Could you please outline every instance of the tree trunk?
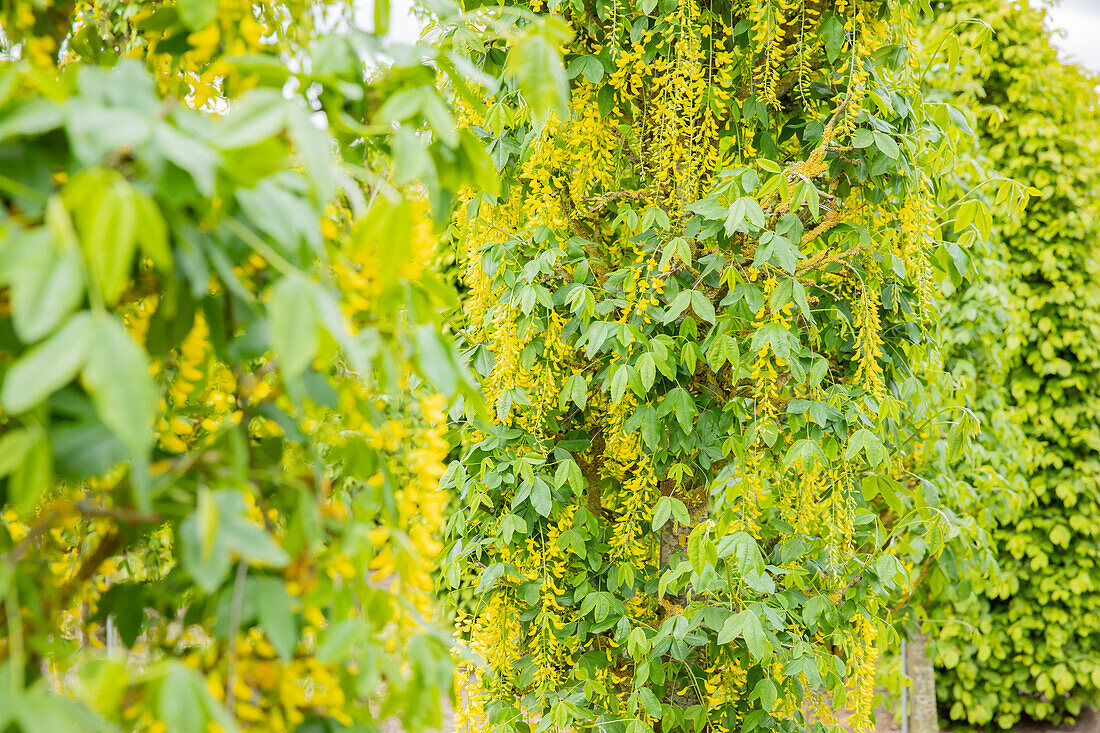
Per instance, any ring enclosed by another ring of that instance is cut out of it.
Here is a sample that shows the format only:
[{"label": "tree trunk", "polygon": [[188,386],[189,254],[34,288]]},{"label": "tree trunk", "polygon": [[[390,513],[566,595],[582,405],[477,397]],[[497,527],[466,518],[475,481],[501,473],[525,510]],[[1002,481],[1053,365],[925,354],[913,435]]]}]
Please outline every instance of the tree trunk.
[{"label": "tree trunk", "polygon": [[936,700],[934,670],[932,660],[928,654],[929,635],[918,631],[910,640],[907,646],[907,658],[908,674],[912,682],[911,691],[911,699],[909,715],[910,720],[909,733],[939,733]]},{"label": "tree trunk", "polygon": [[[704,501],[701,506],[695,506],[691,499],[693,491],[701,490],[701,486],[681,492],[677,498],[682,498],[688,508],[690,523],[686,526],[681,526],[671,517],[660,530],[660,567],[661,573],[686,558],[686,543],[690,532],[707,517],[707,505]],[[702,680],[692,670],[701,657],[702,649],[695,649],[686,657],[687,668],[693,678],[681,691],[675,683],[666,702],[670,705],[684,709],[701,703],[700,691],[702,687]],[[669,605],[669,609],[660,611],[662,621],[668,612],[677,613],[687,604],[690,587],[678,595],[666,594],[665,599]]]}]

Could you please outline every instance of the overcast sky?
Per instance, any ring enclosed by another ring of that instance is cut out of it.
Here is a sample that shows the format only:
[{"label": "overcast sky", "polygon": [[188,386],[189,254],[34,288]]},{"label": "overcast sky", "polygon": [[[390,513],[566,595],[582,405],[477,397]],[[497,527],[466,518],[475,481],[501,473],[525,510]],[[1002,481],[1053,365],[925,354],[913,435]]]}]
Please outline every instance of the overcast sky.
[{"label": "overcast sky", "polygon": [[1048,17],[1052,26],[1055,30],[1054,43],[1063,53],[1065,60],[1077,63],[1096,73],[1100,73],[1100,0],[1061,0],[1050,9]]},{"label": "overcast sky", "polygon": [[[1054,32],[1054,43],[1062,52],[1065,60],[1075,62],[1100,75],[1100,0],[1031,0],[1039,4],[1051,6],[1048,17]],[[416,41],[419,26],[409,13],[413,0],[392,0],[392,32],[393,39],[408,42]]]}]

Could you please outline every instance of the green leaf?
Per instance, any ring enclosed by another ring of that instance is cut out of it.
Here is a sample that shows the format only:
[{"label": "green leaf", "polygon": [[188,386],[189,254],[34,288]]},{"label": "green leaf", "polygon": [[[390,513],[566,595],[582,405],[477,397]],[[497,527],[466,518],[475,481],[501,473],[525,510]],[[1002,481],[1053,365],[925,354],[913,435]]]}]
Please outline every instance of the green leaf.
[{"label": "green leaf", "polygon": [[220,155],[203,140],[195,136],[183,133],[174,126],[166,122],[154,127],[154,142],[167,160],[191,176],[199,193],[210,198],[214,195],[217,169],[220,162]]},{"label": "green leaf", "polygon": [[715,321],[715,311],[713,305],[704,294],[693,289],[690,293],[691,305],[696,314],[706,321],[713,324]]},{"label": "green leaf", "polygon": [[[231,559],[225,546],[225,541],[218,531],[216,513],[205,513],[206,521],[200,521],[200,513],[196,512],[183,519],[179,527],[180,547],[179,558],[183,568],[201,590],[208,594],[214,593],[221,585],[228,575],[232,565]],[[215,524],[213,528],[208,526],[212,517]]]},{"label": "green leaf", "polygon": [[272,347],[282,373],[289,379],[299,376],[312,362],[320,347],[319,321],[313,297],[313,283],[302,274],[294,273],[279,279],[272,288],[268,311],[271,324]]},{"label": "green leaf", "polygon": [[532,486],[530,497],[532,506],[538,514],[544,517],[549,517],[552,507],[552,497],[550,487],[544,480],[536,476]]},{"label": "green leaf", "polygon": [[116,304],[129,283],[135,251],[138,221],[134,193],[130,185],[124,179],[118,178],[111,184],[98,200],[82,243],[91,278],[106,305],[111,306]]},{"label": "green leaf", "polygon": [[260,623],[279,656],[285,662],[292,658],[298,639],[298,632],[291,606],[291,599],[282,580],[273,578],[263,578],[256,584],[259,597],[258,602]]},{"label": "green leaf", "polygon": [[845,37],[845,31],[842,21],[834,13],[829,13],[825,18],[821,26],[822,34],[824,38],[826,53],[830,63],[835,62],[842,50]]},{"label": "green leaf", "polygon": [[740,614],[735,614],[728,617],[723,624],[717,638],[718,645],[724,645],[741,635],[743,629],[744,617]]},{"label": "green leaf", "polygon": [[651,389],[654,383],[656,371],[654,358],[651,353],[647,352],[640,357],[636,363],[636,367],[643,387],[647,391]]},{"label": "green leaf", "polygon": [[671,498],[670,504],[673,516],[679,525],[686,527],[690,524],[690,517],[686,507],[680,499],[675,498]]},{"label": "green leaf", "polygon": [[578,408],[583,410],[586,406],[588,387],[587,382],[584,376],[580,374],[575,374],[569,378],[566,382],[563,392]]},{"label": "green leaf", "polygon": [[143,255],[151,260],[156,268],[165,273],[172,273],[174,263],[168,240],[167,226],[161,213],[153,199],[142,192],[134,190],[134,200],[139,225],[137,231],[137,240]]},{"label": "green leaf", "polygon": [[648,687],[644,687],[639,690],[639,699],[643,707],[650,716],[656,719],[661,719],[661,705],[655,694]]},{"label": "green leaf", "polygon": [[962,454],[966,442],[967,432],[967,425],[965,420],[959,420],[953,423],[948,433],[948,447],[947,456],[949,461],[955,461],[959,459]]},{"label": "green leaf", "polygon": [[803,609],[803,621],[809,626],[816,622],[822,613],[830,612],[833,608],[833,605],[829,598],[823,595],[816,595],[809,599]]},{"label": "green leaf", "polygon": [[664,247],[662,251],[662,257],[659,264],[659,268],[664,270],[671,261],[674,256],[679,258],[686,266],[691,267],[692,263],[692,254],[690,246],[683,237],[676,237],[669,241]]},{"label": "green leaf", "polygon": [[775,593],[776,587],[775,583],[770,574],[763,572],[758,572],[753,570],[744,574],[743,578],[745,582],[752,590],[765,595],[770,595]]},{"label": "green leaf", "polygon": [[568,67],[568,76],[572,79],[581,74],[587,82],[594,84],[598,84],[603,78],[605,71],[602,63],[596,56],[588,55],[575,57],[570,63]]},{"label": "green leaf", "polygon": [[118,317],[103,313],[94,318],[92,339],[81,377],[101,420],[134,455],[145,454],[151,446],[155,435],[153,425],[156,411],[157,393],[146,352],[134,341]]},{"label": "green leaf", "polygon": [[702,573],[706,565],[713,565],[717,558],[715,548],[707,535],[708,527],[705,522],[696,526],[689,534],[687,544],[687,556],[693,570],[697,573]]},{"label": "green leaf", "polygon": [[[816,358],[809,371],[807,384],[810,386],[815,386],[820,383],[828,371],[828,360],[821,358]],[[824,425],[823,421],[818,423]],[[818,421],[815,416],[815,421]]]},{"label": "green leaf", "polygon": [[326,628],[323,632],[317,646],[316,657],[321,664],[328,664],[347,659],[351,653],[354,646],[367,635],[367,630],[362,619],[352,618],[336,623]]},{"label": "green leaf", "polygon": [[586,488],[586,481],[578,464],[571,458],[567,458],[559,462],[555,475],[555,487],[561,489],[567,482],[577,495],[582,495]]},{"label": "green leaf", "polygon": [[661,430],[657,418],[657,412],[651,407],[646,404],[641,423],[641,431],[643,440],[650,449],[656,449],[660,443],[661,435]]},{"label": "green leaf", "polygon": [[671,497],[667,496],[661,496],[658,500],[655,508],[652,520],[652,526],[654,531],[658,531],[667,522],[671,515],[672,510],[671,505]]},{"label": "green leaf", "polygon": [[50,441],[42,431],[34,431],[36,437],[25,452],[21,463],[14,471],[9,481],[8,487],[9,501],[19,517],[24,517],[30,515],[49,485],[53,472],[53,458]]},{"label": "green leaf", "polygon": [[800,466],[807,469],[816,462],[824,463],[824,456],[817,441],[809,438],[803,438],[795,441],[788,450],[782,462],[784,469]]},{"label": "green leaf", "polygon": [[161,682],[157,698],[157,714],[168,730],[178,733],[203,733],[206,729],[207,718],[200,696],[201,680],[196,679],[196,673],[181,663],[171,663]]},{"label": "green leaf", "polygon": [[861,483],[862,494],[869,501],[877,495],[881,496],[887,505],[899,516],[904,515],[905,511],[904,505],[899,495],[903,488],[901,484],[887,475],[879,474],[864,477]]},{"label": "green leaf", "polygon": [[611,399],[613,403],[617,403],[622,397],[629,384],[631,373],[634,371],[632,367],[624,365],[616,369],[611,381],[610,390]]},{"label": "green leaf", "polygon": [[514,43],[509,51],[505,66],[505,73],[515,79],[523,100],[530,109],[533,119],[544,119],[551,110],[563,119],[567,115],[569,94],[567,78],[561,62],[560,45],[569,39],[572,35],[567,26],[558,19],[551,16],[543,16],[540,21],[529,25],[524,35]]},{"label": "green leaf", "polygon": [[670,304],[665,315],[664,319],[666,323],[671,322],[680,316],[683,312],[691,303],[691,291],[685,290],[681,290],[675,297]]},{"label": "green leaf", "polygon": [[283,130],[287,122],[289,105],[280,92],[273,89],[260,88],[249,91],[236,100],[228,115],[220,118],[216,131],[216,140],[219,146],[224,149],[239,148],[255,144],[273,136]]},{"label": "green leaf", "polygon": [[855,131],[853,138],[853,145],[858,148],[866,148],[872,145],[875,141],[874,132],[866,128],[861,128]]},{"label": "green leaf", "polygon": [[724,558],[733,555],[736,561],[738,572],[744,575],[750,572],[762,573],[765,569],[765,564],[761,551],[757,542],[752,536],[745,532],[739,531],[723,537],[718,546],[718,556]]},{"label": "green leaf", "polygon": [[221,489],[213,492],[213,499],[217,507],[220,520],[218,527],[218,539],[224,539],[225,547],[228,551],[237,553],[240,557],[254,565],[273,567],[283,567],[289,562],[290,558],[265,529],[252,522],[248,517],[244,495],[236,489]]},{"label": "green leaf", "polygon": [[[226,547],[254,565],[270,567],[284,567],[291,559],[266,530],[250,522],[243,511],[233,514],[227,513],[219,529],[225,534]],[[223,490],[235,494],[234,490]]]},{"label": "green leaf", "polygon": [[740,362],[739,351],[735,339],[728,334],[723,334],[713,340],[707,350],[706,357],[707,362],[711,369],[716,372],[727,362],[735,366]]},{"label": "green leaf", "polygon": [[885,450],[879,438],[867,428],[862,428],[854,433],[849,440],[844,456],[847,461],[853,460],[860,451],[864,451],[869,464],[872,468],[881,463],[885,456]]},{"label": "green leaf", "polygon": [[197,31],[207,27],[215,20],[218,7],[217,0],[178,0],[176,7],[178,15],[185,26],[192,31]]},{"label": "green leaf", "polygon": [[18,337],[25,343],[33,343],[49,334],[83,302],[85,287],[81,251],[72,246],[59,250],[54,243],[33,236],[26,241],[30,249],[13,268],[10,287],[12,324]]},{"label": "green leaf", "polygon": [[444,395],[450,396],[456,393],[459,380],[459,374],[450,350],[444,342],[435,325],[428,323],[420,326],[417,330],[416,338],[418,350],[416,356],[418,366],[431,383]]},{"label": "green leaf", "polygon": [[6,114],[0,116],[0,142],[16,136],[40,135],[60,126],[64,120],[64,110],[59,104],[42,96],[34,96],[9,107]]},{"label": "green leaf", "polygon": [[892,159],[897,160],[900,154],[899,148],[893,137],[883,132],[875,131],[873,135],[875,141],[876,147],[888,157]]},{"label": "green leaf", "polygon": [[[500,535],[506,543],[510,543],[515,533],[526,534],[526,524],[523,519],[516,515],[510,513],[501,518],[499,530]],[[562,547],[566,547],[567,538],[565,538],[566,532],[559,536],[558,545]]]},{"label": "green leaf", "polygon": [[431,128],[433,133],[448,147],[457,147],[459,143],[459,137],[453,117],[437,91],[429,87],[421,89],[422,96],[421,111]]},{"label": "green leaf", "polygon": [[770,657],[771,650],[759,617],[749,609],[741,611],[738,615],[743,617],[741,633],[752,656],[756,661],[762,661]]},{"label": "green leaf", "polygon": [[87,357],[92,333],[92,320],[89,313],[83,311],[72,315],[56,333],[21,356],[7,372],[0,395],[0,403],[5,411],[11,414],[21,413],[37,405],[73,379],[83,366]]},{"label": "green leaf", "polygon": [[732,236],[735,232],[742,231],[742,226],[745,222],[747,213],[746,204],[750,199],[742,197],[738,199],[729,207],[727,217],[725,221],[724,228],[725,233]]},{"label": "green leaf", "polygon": [[778,689],[776,683],[772,680],[768,678],[764,678],[757,683],[754,689],[753,695],[759,698],[763,709],[769,711],[773,709],[778,699]]},{"label": "green leaf", "polygon": [[821,427],[826,427],[829,417],[829,408],[825,404],[818,402],[813,402],[809,405],[808,412],[812,420]]},{"label": "green leaf", "polygon": [[688,392],[680,386],[668,393],[662,406],[662,414],[667,414],[670,410],[674,412],[675,417],[684,432],[690,434],[693,426],[693,420],[695,413],[695,407],[694,402]]},{"label": "green leaf", "polygon": [[0,478],[10,475],[22,465],[28,453],[42,437],[41,430],[34,430],[23,428],[18,428],[4,434],[0,439]]},{"label": "green leaf", "polygon": [[743,225],[747,222],[751,228],[759,230],[765,226],[765,215],[759,203],[753,197],[740,197],[730,206],[724,227],[725,232],[729,235],[739,232],[745,232],[751,230]]},{"label": "green leaf", "polygon": [[256,525],[248,518],[244,494],[234,489],[220,489],[205,494],[200,492],[197,510],[187,516],[180,525],[181,550],[180,555],[182,566],[208,595],[218,589],[228,574],[232,564],[232,552],[256,566],[283,567],[290,561],[289,556],[262,527]]},{"label": "green leaf", "polygon": [[766,262],[772,262],[791,274],[795,274],[798,260],[802,257],[801,253],[795,245],[785,237],[771,232],[764,232],[761,237],[760,244],[756,251],[754,259],[754,266],[758,266]]}]

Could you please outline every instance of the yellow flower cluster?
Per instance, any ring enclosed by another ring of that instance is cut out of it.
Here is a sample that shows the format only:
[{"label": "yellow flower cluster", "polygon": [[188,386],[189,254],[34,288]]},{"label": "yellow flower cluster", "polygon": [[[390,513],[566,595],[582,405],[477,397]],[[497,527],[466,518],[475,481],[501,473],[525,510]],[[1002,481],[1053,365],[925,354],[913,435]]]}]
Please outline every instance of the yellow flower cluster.
[{"label": "yellow flower cluster", "polygon": [[750,692],[747,688],[748,683],[747,672],[742,666],[740,660],[721,650],[711,659],[703,679],[704,690],[706,695],[705,702],[709,710],[722,713],[719,715],[712,715],[712,720],[717,720],[715,727],[724,733],[730,733],[741,730],[742,717],[740,704]]},{"label": "yellow flower cluster", "polygon": [[[303,638],[294,657],[287,661],[281,660],[272,645],[259,628],[254,627],[238,636],[233,645],[232,712],[244,730],[293,731],[309,716],[328,716],[348,726],[354,723],[344,710],[347,700],[342,686],[338,666],[321,664],[312,652],[315,647],[318,633],[326,623],[323,615],[317,607],[307,607],[304,614],[309,622],[303,631]],[[165,645],[184,647],[182,662],[202,673],[212,696],[225,705],[229,683],[229,656],[226,649],[190,632],[185,631],[162,640]],[[155,720],[152,705],[139,697],[122,713],[132,730],[169,733],[162,722]]]},{"label": "yellow flower cluster", "polygon": [[852,557],[853,553],[854,517],[852,496],[853,486],[849,468],[845,462],[837,466],[831,467],[827,473],[828,482],[831,486],[828,503],[828,512],[831,530],[833,534],[830,546],[830,559],[834,569],[839,568],[842,561]]},{"label": "yellow flower cluster", "polygon": [[570,195],[570,203],[574,211],[585,211],[595,193],[614,190],[617,167],[615,156],[618,144],[614,128],[604,116],[600,114],[595,97],[595,88],[588,84],[582,84],[574,89],[572,102],[573,118],[568,125],[562,125],[563,148],[570,152],[565,175],[555,176],[555,185],[563,185]]},{"label": "yellow flower cluster", "polygon": [[157,75],[163,91],[167,93],[180,93],[194,109],[206,109],[212,100],[225,99],[225,91],[231,86],[235,95],[254,85],[256,80],[243,77],[223,57],[258,53],[274,48],[279,39],[279,10],[276,2],[245,0],[219,0],[215,21],[185,36],[189,48],[183,52],[161,50],[161,44],[174,40],[173,29],[161,29],[154,24],[147,28],[142,23],[151,17],[161,3],[149,0],[143,0],[141,9],[127,18],[130,42],[125,55],[144,58]]},{"label": "yellow flower cluster", "polygon": [[[371,531],[371,539],[380,549],[368,566],[374,573],[374,581],[390,581],[390,591],[402,596],[426,616],[430,614],[432,587],[431,569],[441,547],[437,537],[441,528],[446,494],[438,485],[449,446],[444,437],[447,426],[444,395],[437,394],[421,399],[420,406],[423,424],[411,438],[415,447],[407,451],[407,466],[402,484],[394,492],[398,513],[397,522],[392,526],[383,526]],[[391,422],[388,430],[368,431],[376,448],[396,451],[404,444],[403,427]],[[402,557],[409,552],[392,535],[394,530],[402,532],[411,544],[411,557]],[[383,481],[382,474],[377,474],[374,480]]]},{"label": "yellow flower cluster", "polygon": [[622,558],[632,563],[639,572],[648,564],[655,564],[659,548],[654,536],[648,527],[654,505],[659,497],[658,480],[651,455],[645,450],[639,432],[626,432],[624,424],[637,406],[637,399],[630,393],[608,407],[604,419],[605,440],[604,467],[607,473],[615,478],[617,488],[603,497],[603,506],[614,513],[611,542],[615,559]]},{"label": "yellow flower cluster", "polygon": [[876,644],[877,632],[874,622],[861,615],[857,618],[851,641],[852,649],[849,654],[850,663],[854,658],[854,666],[849,682],[852,694],[849,708],[854,712],[849,721],[854,733],[871,733],[875,728],[873,701],[875,692],[876,666],[878,655]]},{"label": "yellow flower cluster", "polygon": [[[168,381],[167,397],[158,407],[157,439],[160,446],[166,451],[185,454],[194,447],[196,440],[217,430],[225,418],[239,424],[243,416],[236,403],[237,384],[234,375],[213,357],[209,337],[209,327],[202,313],[196,316],[193,327],[179,347],[172,364],[173,369],[166,374]],[[270,384],[262,383],[252,390],[252,400],[262,399],[270,389]]]},{"label": "yellow flower cluster", "polygon": [[791,3],[781,3],[777,0],[761,0],[750,5],[752,23],[753,41],[760,54],[760,60],[754,70],[754,82],[762,101],[773,107],[779,107],[776,90],[776,77],[783,58],[784,26],[783,10]]},{"label": "yellow flower cluster", "polygon": [[458,631],[469,638],[470,650],[484,661],[484,667],[477,661],[459,657],[455,676],[456,698],[466,704],[457,706],[455,713],[455,733],[485,733],[492,729],[486,713],[486,704],[492,700],[511,699],[516,695],[513,686],[515,673],[514,664],[522,655],[519,641],[522,633],[518,619],[518,610],[513,591],[492,593],[484,608],[473,618],[459,612],[456,622]]},{"label": "yellow flower cluster", "polygon": [[857,354],[857,369],[855,377],[856,381],[861,383],[866,390],[880,400],[886,396],[886,392],[882,367],[878,360],[883,342],[881,336],[880,303],[878,282],[863,281],[859,302],[855,317],[857,332],[856,346]]},{"label": "yellow flower cluster", "polygon": [[910,192],[898,214],[902,246],[901,253],[908,273],[916,285],[921,315],[926,321],[932,319],[935,296],[932,267],[928,259],[928,249],[933,236],[934,220],[932,209],[932,195],[922,179],[922,184],[917,191]]},{"label": "yellow flower cluster", "polygon": [[[770,421],[775,421],[778,415],[779,399],[778,371],[785,363],[773,350],[770,342],[764,342],[757,352],[753,368],[754,398],[756,402],[756,419],[759,425],[764,426]],[[780,309],[770,312],[768,308],[762,308],[756,317],[755,327],[758,329],[768,324],[777,325],[785,329],[790,326],[794,306],[789,303]],[[768,278],[762,282],[762,289],[765,297],[769,297],[778,282],[774,278]]]}]

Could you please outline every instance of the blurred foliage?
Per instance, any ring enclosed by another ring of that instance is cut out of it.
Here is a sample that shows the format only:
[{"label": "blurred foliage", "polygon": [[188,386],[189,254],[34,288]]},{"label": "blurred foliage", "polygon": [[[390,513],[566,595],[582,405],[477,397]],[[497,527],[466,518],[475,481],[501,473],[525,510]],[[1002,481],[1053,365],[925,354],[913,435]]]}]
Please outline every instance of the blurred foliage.
[{"label": "blurred foliage", "polygon": [[471,95],[467,78],[491,88],[496,82],[465,61],[466,44],[523,40],[541,24],[518,30],[514,21],[461,16],[457,8],[437,7],[434,43],[401,48],[383,40],[384,22],[365,32],[351,3],[182,0],[176,3],[107,1],[4,3],[0,18],[7,45],[0,67],[0,533],[0,727],[7,731],[374,730],[381,719],[397,717],[407,729],[436,725],[452,681],[450,635],[440,627],[431,574],[446,497],[438,484],[448,452],[446,406],[478,396],[439,315],[455,305],[455,292],[435,272],[445,250],[438,233],[460,185],[495,190],[496,175],[476,136],[453,123],[452,95]]}]

